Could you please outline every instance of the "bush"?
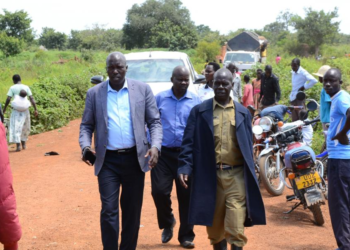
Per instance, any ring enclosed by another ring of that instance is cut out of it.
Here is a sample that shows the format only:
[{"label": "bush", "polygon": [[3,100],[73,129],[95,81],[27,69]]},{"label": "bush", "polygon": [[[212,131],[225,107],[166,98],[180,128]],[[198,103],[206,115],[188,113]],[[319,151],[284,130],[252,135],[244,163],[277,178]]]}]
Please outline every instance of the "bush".
[{"label": "bush", "polygon": [[69,121],[81,117],[83,112],[86,92],[92,86],[89,82],[89,77],[93,72],[87,71],[77,75],[65,75],[58,78],[40,78],[38,82],[34,83],[31,88],[36,101],[39,113],[39,117],[36,119],[32,113],[32,133],[35,134],[54,129],[67,125]]},{"label": "bush", "polygon": [[3,54],[6,58],[7,57],[19,54],[23,50],[24,44],[25,43],[17,38],[8,36],[4,32],[0,32],[0,50]]}]

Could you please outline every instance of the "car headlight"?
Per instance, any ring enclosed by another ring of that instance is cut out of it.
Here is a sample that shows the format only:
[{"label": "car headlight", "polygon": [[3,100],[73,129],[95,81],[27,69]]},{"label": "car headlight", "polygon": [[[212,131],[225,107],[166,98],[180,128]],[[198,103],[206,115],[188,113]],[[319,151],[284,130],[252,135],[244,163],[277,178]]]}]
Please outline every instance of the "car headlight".
[{"label": "car headlight", "polygon": [[272,119],[270,117],[264,116],[266,117],[262,117],[259,122],[259,124],[263,129],[264,132],[269,132],[271,130],[273,123]]}]

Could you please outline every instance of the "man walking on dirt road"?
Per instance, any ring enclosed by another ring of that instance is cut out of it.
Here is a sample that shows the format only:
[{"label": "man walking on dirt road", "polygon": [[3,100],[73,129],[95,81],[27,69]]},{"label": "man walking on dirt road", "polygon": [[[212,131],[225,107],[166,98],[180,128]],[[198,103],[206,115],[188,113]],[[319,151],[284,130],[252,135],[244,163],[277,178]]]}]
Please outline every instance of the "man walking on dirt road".
[{"label": "man walking on dirt road", "polygon": [[350,183],[350,145],[349,141],[350,133],[350,95],[345,91],[341,89],[342,79],[340,70],[332,68],[325,73],[323,80],[323,85],[326,92],[331,98],[332,102],[331,106],[330,121],[330,126],[328,130],[327,140],[328,160],[327,166],[328,172],[328,201],[331,220],[334,233],[339,249],[344,250],[350,250],[350,220],[349,216],[350,212],[350,195],[349,191]]},{"label": "man walking on dirt road", "polygon": [[173,229],[176,223],[171,206],[171,193],[174,180],[176,188],[177,198],[179,204],[180,226],[178,235],[178,239],[182,247],[187,248],[194,248],[193,242],[195,235],[193,231],[193,225],[188,224],[188,213],[190,198],[190,191],[181,186],[180,182],[177,177],[178,163],[178,157],[180,152],[182,139],[187,122],[188,117],[192,108],[201,102],[200,98],[195,94],[187,90],[189,85],[190,74],[186,67],[182,66],[178,66],[173,71],[171,79],[173,85],[171,89],[161,92],[156,96],[156,100],[160,113],[163,129],[162,153],[159,159],[157,166],[151,172],[152,190],[152,194],[157,210],[157,216],[159,228],[163,230],[161,239],[163,244],[169,242],[173,236]]},{"label": "man walking on dirt road", "polygon": [[[83,154],[82,160],[91,166],[95,161],[95,175],[97,175],[102,206],[101,213],[101,233],[104,250],[135,250],[137,245],[143,196],[145,172],[157,165],[158,156],[162,141],[162,128],[159,113],[155,99],[149,85],[132,79],[124,78],[128,67],[124,55],[119,52],[114,52],[108,55],[106,62],[106,68],[109,79],[88,90],[85,104],[85,108],[80,128],[80,136],[79,141]],[[122,227],[120,248],[118,248],[119,226],[119,200],[120,186],[122,186],[120,197],[120,204],[122,211]],[[149,129],[152,143],[149,150],[145,129],[145,123]],[[93,132],[95,137],[95,144],[96,152],[91,149],[91,144]]]},{"label": "man walking on dirt road", "polygon": [[250,112],[240,104],[229,97],[232,89],[232,73],[226,69],[221,69],[214,74],[214,89],[215,97],[207,100],[192,109],[185,130],[179,157],[179,166],[178,173],[181,184],[187,189],[189,178],[192,174],[191,198],[189,212],[189,224],[207,226],[208,237],[215,250],[227,250],[227,241],[233,250],[240,250],[247,244],[247,238],[244,232],[244,226],[261,225],[266,223],[264,206],[255,172],[253,155],[251,117]]}]

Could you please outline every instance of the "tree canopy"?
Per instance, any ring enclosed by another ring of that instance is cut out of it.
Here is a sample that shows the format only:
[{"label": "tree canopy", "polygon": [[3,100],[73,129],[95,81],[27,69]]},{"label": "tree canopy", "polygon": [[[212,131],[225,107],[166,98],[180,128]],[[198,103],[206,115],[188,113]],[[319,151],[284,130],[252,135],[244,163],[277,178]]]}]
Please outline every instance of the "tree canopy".
[{"label": "tree canopy", "polygon": [[[186,30],[196,29],[190,18],[190,14],[187,8],[183,7],[181,0],[147,0],[140,5],[134,4],[131,9],[129,9],[127,13],[126,22],[123,27],[124,36],[123,37],[123,43],[127,49],[138,48],[142,48],[151,44],[152,37],[156,32],[153,28],[157,26],[156,30],[162,29],[163,25],[177,26],[181,29]],[[185,35],[193,35],[193,32],[185,32]],[[170,29],[169,32],[166,36],[171,36],[172,31]],[[193,40],[188,37],[183,39]],[[171,28],[176,30],[176,27]]]},{"label": "tree canopy", "polygon": [[320,46],[326,43],[331,43],[336,36],[339,30],[339,24],[341,23],[333,20],[338,17],[338,10],[336,7],[333,11],[326,13],[322,10],[318,12],[311,8],[307,8],[309,9],[305,9],[306,15],[305,19],[295,15],[292,19],[295,28],[298,32],[298,39],[299,41],[315,47],[315,54],[317,58]]},{"label": "tree canopy", "polygon": [[39,39],[39,43],[44,46],[48,49],[57,49],[62,50],[66,48],[67,38],[67,36],[63,33],[55,31],[53,28],[44,27]]}]

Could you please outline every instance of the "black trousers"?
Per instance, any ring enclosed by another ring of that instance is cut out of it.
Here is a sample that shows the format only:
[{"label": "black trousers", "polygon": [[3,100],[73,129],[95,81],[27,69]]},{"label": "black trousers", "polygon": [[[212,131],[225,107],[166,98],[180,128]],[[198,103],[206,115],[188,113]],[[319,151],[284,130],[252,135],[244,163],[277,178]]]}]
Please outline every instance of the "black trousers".
[{"label": "black trousers", "polygon": [[137,245],[143,196],[145,174],[141,169],[137,157],[137,153],[133,152],[125,155],[121,155],[115,152],[107,150],[103,166],[98,176],[99,191],[102,204],[101,217],[100,217],[102,241],[104,250],[118,250],[119,224],[119,203],[120,185],[122,188],[120,198],[120,204],[122,212],[122,228],[120,250],[135,250]]},{"label": "black trousers", "polygon": [[193,241],[195,235],[193,231],[193,225],[188,225],[188,214],[190,198],[190,188],[186,189],[182,187],[177,177],[178,159],[179,152],[172,151],[163,147],[162,146],[161,155],[158,161],[157,166],[153,169],[151,171],[152,195],[156,206],[157,212],[158,224],[160,229],[170,228],[174,220],[174,216],[172,212],[171,203],[171,193],[174,179],[175,183],[179,208],[180,226],[178,234],[178,239],[180,243],[186,241]]},{"label": "black trousers", "polygon": [[350,250],[350,160],[332,159],[328,159],[327,167],[328,171],[328,201],[331,219],[333,230],[337,243],[338,247],[342,250]]}]

